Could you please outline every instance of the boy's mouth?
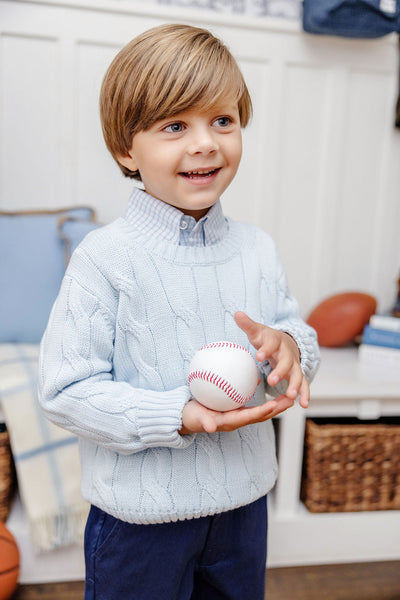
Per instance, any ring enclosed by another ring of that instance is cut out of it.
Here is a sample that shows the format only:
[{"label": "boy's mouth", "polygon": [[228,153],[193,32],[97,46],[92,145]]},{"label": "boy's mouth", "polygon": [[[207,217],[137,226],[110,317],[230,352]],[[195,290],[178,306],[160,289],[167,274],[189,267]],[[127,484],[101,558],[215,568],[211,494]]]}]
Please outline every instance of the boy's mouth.
[{"label": "boy's mouth", "polygon": [[206,180],[212,177],[217,174],[220,170],[220,168],[215,168],[213,169],[202,169],[194,170],[186,172],[180,172],[179,174],[184,177],[191,180]]}]

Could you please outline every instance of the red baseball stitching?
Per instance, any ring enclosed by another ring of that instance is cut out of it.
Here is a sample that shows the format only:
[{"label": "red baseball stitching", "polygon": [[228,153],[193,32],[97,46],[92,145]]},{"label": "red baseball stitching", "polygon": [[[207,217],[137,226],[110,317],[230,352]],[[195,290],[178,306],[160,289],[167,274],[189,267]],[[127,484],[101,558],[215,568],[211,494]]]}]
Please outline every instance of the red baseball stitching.
[{"label": "red baseball stitching", "polygon": [[207,344],[201,347],[200,350],[207,349],[224,348],[239,349],[244,351],[250,355],[253,358],[251,353],[247,349],[240,345],[232,342],[221,341],[219,342],[215,342]]},{"label": "red baseball stitching", "polygon": [[[212,372],[204,370],[197,370],[190,373],[188,379],[189,386],[193,380],[197,379],[204,380],[213,384],[224,391],[230,399],[240,404],[244,404],[250,400],[253,397],[255,390],[250,396],[246,397],[242,394],[241,394],[232,386],[227,381],[220,377],[216,374]],[[204,347],[209,347],[209,345]]]}]

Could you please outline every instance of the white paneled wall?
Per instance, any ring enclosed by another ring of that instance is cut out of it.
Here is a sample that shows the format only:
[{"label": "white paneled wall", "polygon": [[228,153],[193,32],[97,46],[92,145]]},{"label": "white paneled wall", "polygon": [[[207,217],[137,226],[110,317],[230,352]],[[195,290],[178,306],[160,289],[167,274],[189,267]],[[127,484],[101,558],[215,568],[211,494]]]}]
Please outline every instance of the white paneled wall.
[{"label": "white paneled wall", "polygon": [[160,23],[181,21],[209,27],[228,44],[240,63],[253,97],[255,116],[244,135],[244,156],[237,178],[222,200],[227,214],[259,224],[275,237],[293,290],[305,315],[323,296],[345,290],[362,290],[376,295],[383,311],[394,301],[396,277],[400,268],[400,131],[393,128],[397,89],[398,57],[395,37],[369,41],[360,41],[305,35],[297,24],[264,19],[226,16],[120,0],[12,0],[0,0],[0,136],[0,207],[8,209],[41,208],[79,204],[94,205],[102,222],[108,222],[124,212],[132,182],[123,178],[105,148],[98,119],[98,93],[104,71],[120,47],[143,30]]}]

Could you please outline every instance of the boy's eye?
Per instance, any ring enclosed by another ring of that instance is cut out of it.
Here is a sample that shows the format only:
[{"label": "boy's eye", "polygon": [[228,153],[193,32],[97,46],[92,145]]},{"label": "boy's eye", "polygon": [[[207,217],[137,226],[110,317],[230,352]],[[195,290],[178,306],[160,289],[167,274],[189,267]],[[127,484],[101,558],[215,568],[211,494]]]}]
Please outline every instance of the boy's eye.
[{"label": "boy's eye", "polygon": [[175,123],[173,123],[165,127],[164,130],[165,131],[173,133],[181,133],[179,132],[183,131],[183,124],[179,122]]},{"label": "boy's eye", "polygon": [[215,124],[220,127],[226,127],[230,125],[232,121],[230,117],[226,116],[224,116],[216,119]]}]

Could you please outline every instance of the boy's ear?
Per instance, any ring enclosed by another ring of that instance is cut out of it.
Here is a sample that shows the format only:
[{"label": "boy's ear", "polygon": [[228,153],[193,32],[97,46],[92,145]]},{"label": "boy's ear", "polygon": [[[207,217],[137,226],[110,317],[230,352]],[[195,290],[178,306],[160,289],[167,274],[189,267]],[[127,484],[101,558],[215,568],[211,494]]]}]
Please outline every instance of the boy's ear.
[{"label": "boy's ear", "polygon": [[127,155],[117,154],[117,159],[120,164],[125,167],[131,171],[137,171],[138,169],[137,164],[134,158],[131,154],[128,153]]}]

